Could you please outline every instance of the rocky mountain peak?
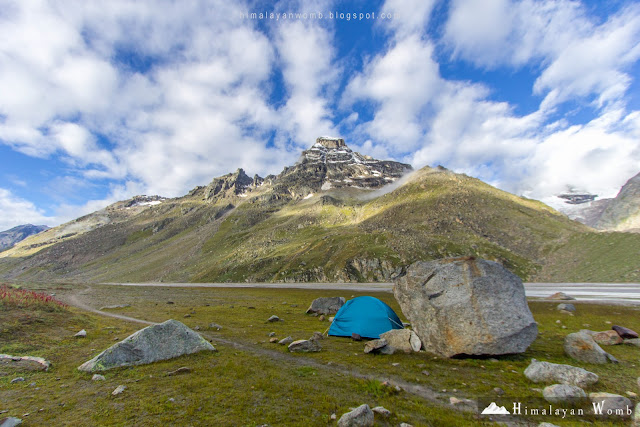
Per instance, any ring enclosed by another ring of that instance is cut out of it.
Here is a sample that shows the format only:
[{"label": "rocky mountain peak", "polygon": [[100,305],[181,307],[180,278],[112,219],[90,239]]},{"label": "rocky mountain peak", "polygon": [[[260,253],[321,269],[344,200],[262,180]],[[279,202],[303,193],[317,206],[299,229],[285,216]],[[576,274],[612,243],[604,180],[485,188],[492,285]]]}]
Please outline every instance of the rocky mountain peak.
[{"label": "rocky mountain peak", "polygon": [[320,145],[326,148],[331,149],[337,149],[342,147],[346,147],[346,145],[344,141],[344,139],[340,138],[328,137],[324,136],[326,137],[318,137],[316,140],[316,145]]}]

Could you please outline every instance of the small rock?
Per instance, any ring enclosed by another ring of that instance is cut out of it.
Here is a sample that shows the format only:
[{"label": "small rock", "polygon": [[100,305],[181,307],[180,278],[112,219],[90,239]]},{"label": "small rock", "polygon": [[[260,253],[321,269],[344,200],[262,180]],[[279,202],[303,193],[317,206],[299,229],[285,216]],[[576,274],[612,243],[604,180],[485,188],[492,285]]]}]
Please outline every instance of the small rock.
[{"label": "small rock", "polygon": [[168,398],[167,401],[168,402],[174,403],[175,402],[175,398]]},{"label": "small rock", "polygon": [[402,351],[406,353],[414,352],[418,352],[422,346],[422,343],[420,339],[414,331],[407,329],[393,329],[380,335],[380,338],[385,339],[389,346],[393,347],[394,349]]},{"label": "small rock", "polygon": [[399,427],[414,427],[413,425],[406,423],[404,423],[404,422],[400,424]]},{"label": "small rock", "polygon": [[639,338],[639,337],[638,333],[628,328],[617,325],[613,325],[612,328],[621,338],[630,339],[635,339]]},{"label": "small rock", "polygon": [[191,316],[191,314],[186,314],[182,317],[186,318],[190,318]]},{"label": "small rock", "polygon": [[337,415],[334,413],[332,413],[330,417],[331,420],[335,420],[337,419]]},{"label": "small rock", "polygon": [[351,336],[352,340],[357,341],[362,341],[362,337],[358,334],[353,332]]},{"label": "small rock", "polygon": [[395,367],[399,366],[400,364],[396,362],[397,363],[392,363],[391,365]]},{"label": "small rock", "polygon": [[493,390],[495,394],[499,395],[500,396],[504,395],[504,393],[505,393],[503,389],[498,387],[495,387]]},{"label": "small rock", "polygon": [[545,362],[540,362],[532,358],[531,364],[525,369],[524,374],[527,378],[535,383],[545,382],[549,382],[567,384],[582,387],[587,387],[598,382],[599,378],[596,374],[585,370],[581,368],[568,365]]},{"label": "small rock", "polygon": [[82,331],[77,332],[74,336],[74,337],[79,338],[85,338],[87,335],[87,333],[85,329],[80,330]]},{"label": "small rock", "polygon": [[630,391],[626,391],[625,394],[630,397],[635,399],[638,396],[637,393]]},{"label": "small rock", "polygon": [[342,415],[338,421],[337,425],[340,427],[357,427],[374,426],[374,413],[367,404],[364,404],[353,410]]},{"label": "small rock", "polygon": [[[122,304],[118,305],[102,306],[99,310],[115,309],[126,308],[131,306],[128,304]],[[173,304],[173,302],[167,302],[167,304]]]},{"label": "small rock", "polygon": [[316,352],[321,351],[321,346],[317,340],[297,340],[288,345],[288,350],[291,352]]},{"label": "small rock", "polygon": [[102,381],[106,380],[105,376],[98,374],[94,374],[92,377],[92,381]]},{"label": "small rock", "polygon": [[384,350],[388,345],[387,341],[384,339],[377,339],[373,340],[367,341],[364,347],[364,353],[368,354],[369,353],[377,354],[381,352],[383,348]]},{"label": "small rock", "polygon": [[115,396],[121,394],[126,388],[127,387],[123,385],[119,385],[116,389],[113,390],[112,395]]},{"label": "small rock", "polygon": [[274,337],[276,334],[276,332],[271,332],[267,335],[270,337]]},{"label": "small rock", "polygon": [[544,399],[551,403],[561,404],[562,403],[577,404],[587,399],[587,396],[583,389],[576,386],[565,384],[554,384],[543,389],[543,395]]},{"label": "small rock", "polygon": [[632,402],[627,398],[620,395],[602,392],[589,393],[589,400],[594,404],[601,405],[602,413],[605,416],[610,410],[612,415],[616,416],[616,411],[619,411],[617,416],[630,417],[631,414],[628,413],[627,409],[632,407]]},{"label": "small rock", "polygon": [[328,320],[331,324],[334,320],[336,318],[333,316],[332,316],[328,318]]},{"label": "small rock", "polygon": [[386,417],[388,417],[391,415],[391,411],[381,406],[378,406],[371,409],[376,414]]},{"label": "small rock", "polygon": [[276,343],[278,342],[278,338],[274,337],[273,337],[269,339],[269,342],[272,343]]},{"label": "small rock", "polygon": [[619,336],[617,332],[613,330],[607,330],[609,331],[595,332],[592,336],[593,340],[597,342],[598,344],[603,345],[617,345],[622,343],[623,339]]},{"label": "small rock", "polygon": [[192,372],[191,368],[187,367],[181,367],[173,371],[167,372],[166,376],[171,376],[185,374],[190,373]]},{"label": "small rock", "polygon": [[282,345],[287,345],[292,343],[293,342],[293,338],[290,336],[287,337],[279,341],[278,343]]},{"label": "small rock", "polygon": [[546,299],[553,300],[575,300],[575,298],[570,296],[563,292],[557,292],[547,297],[546,298]]},{"label": "small rock", "polygon": [[583,332],[578,332],[567,335],[564,342],[564,350],[567,355],[577,360],[584,362],[598,364],[605,364],[609,362],[618,363],[617,359],[603,350],[593,339],[591,336]]},{"label": "small rock", "polygon": [[199,331],[201,329],[199,325],[196,325],[194,328],[194,330]]},{"label": "small rock", "polygon": [[221,326],[213,322],[208,325],[209,330],[210,329],[214,329],[218,330],[218,331],[222,329],[222,326]]},{"label": "small rock", "polygon": [[165,303],[170,305],[175,303],[172,301],[168,301]]},{"label": "small rock", "polygon": [[22,377],[18,377],[13,379],[9,382],[12,384],[14,384],[19,382],[23,382],[26,380]]},{"label": "small rock", "polygon": [[324,339],[324,335],[321,332],[315,331],[310,339],[311,340],[322,340]]},{"label": "small rock", "polygon": [[562,303],[557,305],[557,310],[571,312],[575,312],[576,310],[576,309],[574,305],[569,303]]},{"label": "small rock", "polygon": [[274,315],[273,315],[266,321],[269,322],[277,322],[281,320],[278,316]]},{"label": "small rock", "polygon": [[606,321],[603,323],[608,324],[612,324],[612,322],[610,321]]},{"label": "small rock", "polygon": [[324,315],[320,315],[318,318],[319,321],[323,321],[325,320],[325,316]]}]

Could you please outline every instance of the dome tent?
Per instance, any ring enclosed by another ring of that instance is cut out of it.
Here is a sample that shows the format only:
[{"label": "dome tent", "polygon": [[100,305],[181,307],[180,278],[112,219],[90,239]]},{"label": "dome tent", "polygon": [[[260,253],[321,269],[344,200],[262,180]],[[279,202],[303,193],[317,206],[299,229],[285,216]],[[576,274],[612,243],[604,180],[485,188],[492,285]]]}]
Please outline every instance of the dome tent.
[{"label": "dome tent", "polygon": [[403,329],[403,325],[401,321],[394,311],[384,302],[374,297],[368,296],[362,296],[347,301],[340,309],[337,313],[328,331],[328,335],[333,336],[342,336],[351,337],[354,333],[359,335],[364,338],[370,338],[375,339],[379,338],[381,334],[392,329]]}]

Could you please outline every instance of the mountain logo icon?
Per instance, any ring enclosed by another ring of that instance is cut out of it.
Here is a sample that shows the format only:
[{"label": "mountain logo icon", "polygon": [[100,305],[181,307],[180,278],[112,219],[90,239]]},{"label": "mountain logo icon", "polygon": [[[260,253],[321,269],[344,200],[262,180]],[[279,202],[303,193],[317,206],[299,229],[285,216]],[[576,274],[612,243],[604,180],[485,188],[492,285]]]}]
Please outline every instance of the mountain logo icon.
[{"label": "mountain logo icon", "polygon": [[482,415],[510,415],[510,412],[503,406],[499,407],[495,402],[490,402],[492,403],[481,412]]}]

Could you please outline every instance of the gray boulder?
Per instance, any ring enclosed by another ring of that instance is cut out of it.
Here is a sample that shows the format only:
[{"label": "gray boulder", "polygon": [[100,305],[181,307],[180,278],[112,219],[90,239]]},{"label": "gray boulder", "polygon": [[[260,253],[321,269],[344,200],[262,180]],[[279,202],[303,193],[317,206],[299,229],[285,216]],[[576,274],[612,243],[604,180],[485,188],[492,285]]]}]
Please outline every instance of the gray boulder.
[{"label": "gray boulder", "polygon": [[175,320],[169,320],[162,323],[147,327],[140,330],[114,345],[80,366],[78,370],[88,372],[102,371],[123,366],[129,366],[146,364],[161,360],[171,359],[182,355],[195,353],[204,350],[215,351],[214,347],[197,333],[182,323]]},{"label": "gray boulder", "polygon": [[544,388],[543,393],[544,399],[551,403],[561,404],[559,403],[574,404],[581,403],[587,399],[586,393],[579,387],[567,384],[555,384]]},{"label": "gray boulder", "polygon": [[563,310],[569,312],[575,312],[576,310],[575,306],[573,304],[567,303],[560,303],[562,304],[558,304],[557,309],[562,311]]},{"label": "gray boulder", "polygon": [[316,313],[324,315],[335,314],[345,303],[345,297],[321,297],[314,300],[306,312],[307,314]]},{"label": "gray boulder", "polygon": [[589,394],[589,398],[593,405],[593,409],[600,415],[615,417],[622,417],[627,418],[631,416],[633,412],[633,405],[630,399],[620,395],[603,392],[595,392]]},{"label": "gray boulder", "polygon": [[291,352],[316,352],[321,351],[321,346],[318,340],[297,340],[289,344],[288,349]]},{"label": "gray boulder", "polygon": [[532,359],[531,364],[525,369],[524,374],[527,378],[535,383],[545,382],[567,384],[577,386],[583,388],[597,383],[599,379],[598,375],[581,368],[568,365],[537,361],[536,359]]},{"label": "gray boulder", "polygon": [[6,418],[0,418],[0,427],[14,427],[19,425],[22,424],[22,420],[18,418],[12,417],[8,417]]},{"label": "gray boulder", "polygon": [[422,345],[420,339],[414,331],[407,329],[394,329],[379,335],[381,339],[385,339],[390,346],[397,350],[407,353],[419,351]]},{"label": "gray boulder", "polygon": [[370,407],[366,404],[364,404],[353,410],[342,415],[338,421],[338,427],[366,427],[374,425],[374,414]]},{"label": "gray boulder", "polygon": [[625,339],[623,342],[623,344],[636,346],[636,347],[640,347],[640,338],[637,338],[633,339]]},{"label": "gray boulder", "polygon": [[382,339],[377,339],[369,341],[365,344],[364,353],[383,354],[393,354],[394,352],[393,348],[389,346],[385,339],[381,338]]},{"label": "gray boulder", "polygon": [[282,345],[286,345],[290,344],[294,341],[292,337],[290,336],[287,337],[279,341],[278,343]]},{"label": "gray boulder", "polygon": [[395,281],[394,294],[402,310],[427,351],[446,357],[461,355],[494,355],[523,353],[535,339],[538,332],[536,323],[527,304],[523,285],[521,279],[497,263],[470,257],[463,257],[426,262],[417,262],[408,267],[406,275]]},{"label": "gray boulder", "polygon": [[567,355],[577,360],[584,362],[596,364],[605,364],[609,362],[617,363],[618,362],[614,357],[603,350],[593,339],[588,333],[581,331],[567,335],[564,342],[564,350]]}]

